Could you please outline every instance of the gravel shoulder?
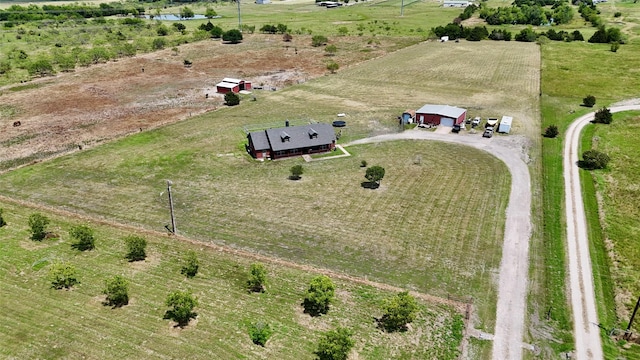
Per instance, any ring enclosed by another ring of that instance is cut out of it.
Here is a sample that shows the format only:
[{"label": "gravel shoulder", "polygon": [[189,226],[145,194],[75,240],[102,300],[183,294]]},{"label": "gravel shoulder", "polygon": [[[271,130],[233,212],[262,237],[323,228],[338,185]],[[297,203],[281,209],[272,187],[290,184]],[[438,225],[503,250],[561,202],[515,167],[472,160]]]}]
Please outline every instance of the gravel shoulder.
[{"label": "gravel shoulder", "polygon": [[522,359],[522,344],[526,304],[526,293],[528,281],[529,243],[531,232],[531,184],[529,170],[527,164],[528,158],[522,144],[527,143],[523,138],[518,136],[483,138],[479,135],[457,134],[440,134],[419,130],[413,130],[395,134],[381,135],[352,142],[344,146],[385,141],[413,139],[433,140],[470,146],[490,153],[504,162],[509,169],[512,178],[510,195],[507,209],[502,258],[499,275],[498,296],[496,320],[492,359],[497,360]]}]

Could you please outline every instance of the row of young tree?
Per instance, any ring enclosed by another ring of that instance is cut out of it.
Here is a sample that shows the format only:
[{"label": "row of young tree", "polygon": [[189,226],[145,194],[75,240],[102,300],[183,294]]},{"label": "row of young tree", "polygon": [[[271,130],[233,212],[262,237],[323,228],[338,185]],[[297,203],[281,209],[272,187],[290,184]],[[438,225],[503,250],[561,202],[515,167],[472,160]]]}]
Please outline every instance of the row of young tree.
[{"label": "row of young tree", "polygon": [[539,5],[531,5],[524,3],[517,6],[515,2],[512,7],[498,7],[496,8],[482,7],[479,14],[480,18],[485,20],[490,25],[499,25],[508,24],[512,25],[519,24],[539,26],[550,23],[559,24],[567,24],[574,18],[574,12],[572,7],[565,3],[555,3],[551,10]]},{"label": "row of young tree", "polygon": [[93,18],[120,15],[135,15],[144,14],[145,10],[143,6],[138,4],[113,2],[111,3],[102,3],[97,6],[78,3],[58,5],[51,4],[40,6],[33,4],[27,6],[13,5],[5,9],[0,9],[0,21],[7,21],[15,23],[22,23],[32,21],[49,20],[47,19],[59,20],[79,18]]},{"label": "row of young tree", "polygon": [[[378,328],[386,332],[406,330],[407,325],[415,320],[419,309],[416,299],[406,291],[384,298],[381,304],[382,316],[376,320]],[[301,305],[306,313],[314,317],[327,314],[336,299],[336,286],[329,276],[320,275],[311,279]],[[349,353],[355,344],[352,331],[342,326],[322,334],[314,353],[320,359],[347,359]],[[194,309],[198,306],[198,299],[189,291],[176,290],[169,293],[164,302],[168,308],[162,318],[174,321],[178,327],[187,327],[190,321],[198,316]],[[102,292],[105,296],[104,305],[116,308],[127,306],[130,300],[129,288],[130,282],[124,276],[116,275],[105,280]],[[53,289],[69,289],[80,282],[78,270],[70,262],[60,261],[52,264],[49,269],[48,279]],[[96,238],[94,230],[85,224],[70,227],[69,236],[74,240],[70,246],[81,251],[90,251],[96,249]],[[249,267],[246,291],[260,293],[267,291],[268,275],[266,267],[260,263],[253,263]],[[37,241],[60,237],[48,231],[49,219],[40,213],[32,213],[27,220],[32,240]],[[147,242],[143,237],[131,235],[123,238],[128,252],[123,256],[131,262],[145,260]],[[248,326],[248,334],[253,343],[264,347],[273,333],[272,327],[267,322],[257,321]],[[199,261],[194,251],[187,251],[182,260],[181,274],[189,278],[195,277],[199,270]],[[7,225],[0,208],[0,227]]]}]

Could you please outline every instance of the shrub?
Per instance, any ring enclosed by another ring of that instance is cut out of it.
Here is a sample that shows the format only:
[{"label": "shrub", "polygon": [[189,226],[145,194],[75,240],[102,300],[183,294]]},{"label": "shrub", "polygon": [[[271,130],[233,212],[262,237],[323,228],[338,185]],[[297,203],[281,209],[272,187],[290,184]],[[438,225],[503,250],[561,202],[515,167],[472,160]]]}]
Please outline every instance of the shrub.
[{"label": "shrub", "polygon": [[259,263],[251,264],[249,277],[247,281],[247,286],[249,291],[256,292],[264,292],[265,288],[267,274],[266,269],[264,265]]},{"label": "shrub", "polygon": [[595,123],[610,124],[612,121],[612,115],[609,109],[605,107],[603,107],[603,108],[597,111],[596,111],[593,122]]},{"label": "shrub", "polygon": [[314,47],[318,47],[326,45],[328,41],[327,37],[323,35],[314,35],[312,38],[312,46]]},{"label": "shrub", "polygon": [[129,282],[122,276],[117,275],[112,278],[105,280],[105,287],[102,294],[108,295],[106,297],[105,305],[116,307],[120,307],[128,304],[129,298],[128,294],[128,290]]},{"label": "shrub", "polygon": [[592,107],[595,105],[596,101],[596,100],[595,96],[591,95],[587,95],[583,100],[583,105],[588,107]]},{"label": "shrub", "polygon": [[40,241],[44,239],[47,233],[46,228],[49,223],[49,219],[45,216],[39,213],[31,214],[28,220],[28,224],[30,228],[31,235],[31,239],[36,241]]},{"label": "shrub", "polygon": [[330,44],[325,47],[325,52],[330,56],[335,55],[336,51],[337,53],[337,48],[334,44]]},{"label": "shrub", "polygon": [[380,321],[381,327],[387,331],[396,331],[405,329],[407,324],[412,322],[415,320],[418,307],[416,299],[406,291],[396,294],[396,295],[385,300],[382,305],[383,311],[383,315]]},{"label": "shrub", "polygon": [[271,336],[273,332],[269,324],[262,322],[258,322],[258,323],[250,325],[248,330],[250,338],[254,344],[259,345],[264,347],[266,343]]},{"label": "shrub", "polygon": [[212,37],[217,39],[222,37],[225,32],[224,31],[221,27],[217,26],[213,26],[213,28],[209,31]]},{"label": "shrub", "polygon": [[7,225],[7,224],[3,217],[3,210],[4,209],[0,208],[0,227],[3,227]]},{"label": "shrub", "polygon": [[517,41],[524,42],[533,42],[537,39],[537,35],[534,30],[530,27],[529,27],[522,30],[515,36],[515,40]]},{"label": "shrub", "polygon": [[155,38],[152,42],[152,49],[155,50],[159,50],[163,49],[166,45],[166,40],[163,38]]},{"label": "shrub", "polygon": [[614,13],[614,17],[621,17],[622,15],[622,13],[618,11]]},{"label": "shrub", "polygon": [[367,162],[366,160],[362,160],[360,165],[361,167],[365,167],[367,166]]},{"label": "shrub", "polygon": [[195,251],[188,251],[185,257],[184,261],[184,265],[182,266],[181,273],[182,274],[189,278],[193,278],[198,272],[199,266],[199,262]]},{"label": "shrub", "polygon": [[339,68],[339,64],[333,61],[331,61],[331,62],[327,64],[327,70],[329,70],[332,74],[336,72]]},{"label": "shrub", "polygon": [[299,164],[291,167],[290,170],[291,176],[290,174],[289,179],[294,180],[299,180],[304,171],[303,166]]},{"label": "shrub", "polygon": [[329,331],[323,334],[318,344],[317,350],[313,353],[318,357],[319,360],[347,360],[349,353],[355,344],[355,341],[351,338],[352,332],[345,328],[338,327],[334,330]]},{"label": "shrub", "polygon": [[222,40],[228,42],[232,44],[236,44],[241,42],[243,39],[242,33],[237,29],[232,29],[222,34]]},{"label": "shrub", "polygon": [[335,286],[329,277],[324,275],[314,277],[311,281],[303,302],[304,311],[312,316],[318,316],[322,314],[326,314],[328,311],[331,303],[333,302],[335,293]]},{"label": "shrub", "polygon": [[124,241],[125,241],[127,247],[128,253],[127,251],[126,257],[130,262],[137,261],[145,260],[146,256],[146,247],[147,243],[145,239],[141,237],[132,235],[132,236],[125,237]]},{"label": "shrub", "polygon": [[167,310],[163,319],[170,319],[177,322],[177,326],[182,327],[186,326],[192,318],[196,318],[197,314],[193,312],[194,307],[198,305],[197,299],[188,291],[175,291],[169,294],[165,302],[166,306],[171,307],[171,309]]},{"label": "shrub", "polygon": [[548,138],[554,138],[558,136],[559,135],[559,131],[557,126],[555,125],[551,125],[545,129],[545,131],[544,136]]},{"label": "shrub", "polygon": [[240,103],[240,99],[239,95],[238,95],[233,92],[229,92],[224,95],[225,104],[229,106],[235,106],[239,104]]},{"label": "shrub", "polygon": [[72,227],[69,231],[69,233],[72,238],[76,240],[76,242],[72,244],[72,247],[81,251],[90,250],[95,249],[95,238],[93,229],[85,225],[80,225]]},{"label": "shrub", "polygon": [[51,267],[49,273],[49,279],[53,288],[56,289],[70,288],[79,282],[77,278],[77,274],[76,270],[74,266],[67,262],[55,262]]},{"label": "shrub", "polygon": [[369,168],[368,167],[365,176],[365,178],[373,185],[379,186],[380,182],[383,178],[385,174],[385,169],[380,166],[375,165]]},{"label": "shrub", "polygon": [[165,25],[161,24],[157,27],[156,32],[158,36],[167,36],[169,32],[169,30]]},{"label": "shrub", "polygon": [[286,32],[283,36],[283,41],[286,42],[290,42],[292,39],[293,38],[291,34],[287,33]]},{"label": "shrub", "polygon": [[620,43],[616,42],[612,42],[614,43],[611,43],[610,50],[612,52],[616,52],[618,51],[620,47]]},{"label": "shrub", "polygon": [[579,161],[579,167],[589,170],[598,169],[604,169],[607,165],[610,160],[609,156],[607,154],[600,152],[596,150],[589,150],[582,153],[583,160]]}]

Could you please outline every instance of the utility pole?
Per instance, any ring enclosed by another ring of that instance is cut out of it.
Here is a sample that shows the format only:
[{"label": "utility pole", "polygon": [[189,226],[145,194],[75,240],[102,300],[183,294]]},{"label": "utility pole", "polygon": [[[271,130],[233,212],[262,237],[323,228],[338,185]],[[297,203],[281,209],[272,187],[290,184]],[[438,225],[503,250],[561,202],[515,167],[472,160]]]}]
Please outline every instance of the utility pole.
[{"label": "utility pole", "polygon": [[632,314],[627,328],[625,334],[626,337],[630,337],[631,334],[630,331],[634,318],[640,306],[640,297],[639,297]]},{"label": "utility pole", "polygon": [[404,0],[402,0],[401,5],[401,14],[400,14],[402,18],[403,14]]},{"label": "utility pole", "polygon": [[236,0],[238,9],[238,19],[239,29],[242,33],[241,15],[240,4],[240,0]]},{"label": "utility pole", "polygon": [[171,189],[172,183],[170,180],[167,180],[167,187],[169,202],[170,209],[171,223],[172,228],[171,229],[172,233],[175,235],[177,234],[177,230],[176,225],[174,214],[174,209],[173,205]]}]

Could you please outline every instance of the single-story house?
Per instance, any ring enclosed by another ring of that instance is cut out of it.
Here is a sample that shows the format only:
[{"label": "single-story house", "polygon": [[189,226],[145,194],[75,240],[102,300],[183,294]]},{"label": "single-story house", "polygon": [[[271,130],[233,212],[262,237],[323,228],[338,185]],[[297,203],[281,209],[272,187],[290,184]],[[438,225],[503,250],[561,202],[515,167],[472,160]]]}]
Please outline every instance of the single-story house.
[{"label": "single-story house", "polygon": [[470,1],[450,0],[445,0],[443,3],[443,7],[465,7],[469,6],[473,4],[474,3]]},{"label": "single-story house", "polygon": [[252,87],[250,82],[244,80],[231,78],[225,78],[215,86],[218,93],[227,94],[225,93],[232,92],[237,93],[243,90],[250,90]]},{"label": "single-story house", "polygon": [[451,127],[455,124],[461,124],[465,119],[467,115],[467,110],[462,108],[455,107],[447,105],[439,105],[427,104],[416,111],[415,119],[417,124],[426,124],[447,126]]},{"label": "single-story house", "polygon": [[510,131],[513,119],[511,116],[503,116],[500,122],[500,124],[498,128],[498,132],[501,133],[509,133]]},{"label": "single-story house", "polygon": [[335,147],[336,143],[336,139],[335,132],[331,124],[320,123],[297,126],[286,126],[282,128],[275,128],[259,131],[249,133],[247,151],[255,158],[260,160],[269,159],[276,159],[306,154],[326,152],[332,151]]},{"label": "single-story house", "polygon": [[401,117],[402,123],[406,124],[413,123],[415,119],[416,111],[414,110],[405,110],[402,115]]}]

